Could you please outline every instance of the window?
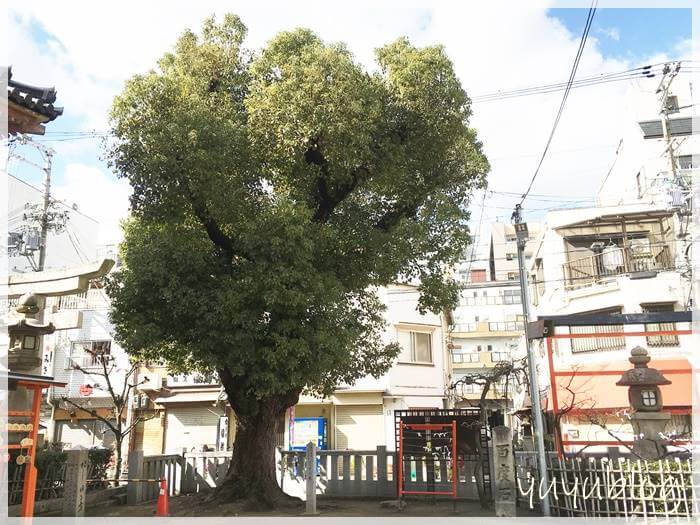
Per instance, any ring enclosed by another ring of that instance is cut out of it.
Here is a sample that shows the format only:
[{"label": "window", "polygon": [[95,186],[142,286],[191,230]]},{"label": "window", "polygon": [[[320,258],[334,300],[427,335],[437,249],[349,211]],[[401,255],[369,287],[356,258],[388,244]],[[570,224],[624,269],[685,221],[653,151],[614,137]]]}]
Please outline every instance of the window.
[{"label": "window", "polygon": [[508,242],[513,242],[517,240],[517,238],[515,234],[506,234],[505,236],[505,240]]},{"label": "window", "polygon": [[697,157],[694,163],[694,155],[681,155],[676,158],[679,168],[684,170],[697,168],[699,163],[698,164]]},{"label": "window", "polygon": [[472,283],[482,282],[486,282],[486,270],[471,270],[471,279],[470,279]]},{"label": "window", "polygon": [[519,289],[512,289],[510,290],[504,290],[503,293],[504,304],[521,304],[521,298]]},{"label": "window", "polygon": [[401,349],[399,357],[399,362],[410,363],[432,363],[432,338],[431,333],[412,331],[398,330],[398,339]]},{"label": "window", "polygon": [[111,340],[104,340],[102,341],[77,341],[71,343],[70,355],[66,362],[66,369],[70,369],[75,365],[82,367],[97,367],[102,365],[102,359],[108,359],[111,354]]},{"label": "window", "polygon": [[478,296],[478,292],[474,291],[473,293],[473,297],[476,298]]},{"label": "window", "polygon": [[[658,347],[679,346],[679,340],[677,335],[656,335],[647,337],[647,345],[651,347]],[[642,304],[642,308],[645,313],[658,312],[674,312],[674,303],[658,303],[656,304]],[[677,329],[675,323],[651,323],[645,325],[645,331],[669,331]]]},{"label": "window", "polygon": [[486,290],[484,290],[482,294],[484,296],[482,297],[487,297],[488,294]]},{"label": "window", "polygon": [[481,345],[477,345],[476,348],[477,352],[481,352],[482,351],[482,347]]},{"label": "window", "polygon": [[642,404],[647,407],[652,407],[656,406],[657,402],[656,392],[653,390],[643,390],[641,393]]},{"label": "window", "polygon": [[36,337],[32,335],[25,335],[23,338],[22,345],[22,349],[25,349],[32,350],[36,348]]},{"label": "window", "polygon": [[517,254],[511,253],[506,253],[506,260],[510,261],[515,259],[516,255]]},{"label": "window", "polygon": [[518,278],[518,276],[517,272],[508,272],[507,275],[507,279],[510,280],[517,280]]},{"label": "window", "polygon": [[[576,338],[571,339],[571,348],[573,353],[617,350],[625,348],[626,343],[624,337],[614,336],[608,337]],[[624,329],[623,325],[603,325],[601,326],[570,326],[570,333],[575,334],[598,333],[611,333],[622,332]],[[576,315],[584,316],[594,314],[621,314],[622,310],[619,306],[614,308],[584,312]]]},{"label": "window", "polygon": [[492,352],[492,345],[487,345],[487,350],[488,352]]}]

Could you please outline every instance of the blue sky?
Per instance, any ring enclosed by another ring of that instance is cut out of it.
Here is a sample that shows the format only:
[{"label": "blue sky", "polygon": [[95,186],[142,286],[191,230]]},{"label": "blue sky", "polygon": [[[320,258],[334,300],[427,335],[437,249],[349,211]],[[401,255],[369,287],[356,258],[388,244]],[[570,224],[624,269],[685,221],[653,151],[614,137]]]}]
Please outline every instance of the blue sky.
[{"label": "blue sky", "polygon": [[[128,77],[151,68],[185,28],[197,29],[201,20],[213,12],[236,11],[249,28],[249,45],[257,49],[280,30],[306,25],[327,40],[346,42],[361,63],[371,62],[373,49],[405,34],[418,45],[444,44],[468,92],[472,95],[567,80],[588,9],[543,9],[513,1],[505,17],[502,7],[485,3],[424,1],[334,3],[306,0],[317,7],[300,10],[290,3],[240,2],[227,6],[216,0],[202,0],[163,9],[163,2],[125,1],[98,5],[88,0],[76,0],[77,18],[58,4],[28,0],[14,7],[10,14],[10,59],[16,80],[43,86],[56,86],[64,115],[49,125],[47,135],[40,140],[57,149],[53,170],[58,197],[78,203],[80,208],[115,230],[116,218],[126,212],[128,190],[125,181],[117,181],[102,159],[99,139],[61,135],[58,131],[106,131],[108,107]],[[578,90],[572,94],[547,161],[532,192],[571,196],[593,197],[620,140],[613,129],[600,130],[600,119],[620,120],[626,86],[620,83]],[[653,55],[676,59],[681,43],[691,38],[691,11],[687,9],[598,9],[579,71],[579,76],[620,71],[643,64]],[[492,162],[490,188],[520,192],[540,155],[562,95],[558,92],[547,95],[474,105],[473,122]],[[507,220],[513,201],[505,197],[492,197],[483,221]],[[42,182],[38,170],[15,163],[9,171],[38,186]],[[566,184],[559,174],[575,165],[577,171]]]},{"label": "blue sky", "polygon": [[[672,51],[679,42],[692,37],[692,10],[687,8],[605,8],[596,10],[590,34],[598,39],[601,50],[605,56],[626,59],[633,59],[658,53]],[[548,10],[548,14],[560,20],[568,30],[577,35],[581,35],[588,13],[588,8],[557,8]]]}]

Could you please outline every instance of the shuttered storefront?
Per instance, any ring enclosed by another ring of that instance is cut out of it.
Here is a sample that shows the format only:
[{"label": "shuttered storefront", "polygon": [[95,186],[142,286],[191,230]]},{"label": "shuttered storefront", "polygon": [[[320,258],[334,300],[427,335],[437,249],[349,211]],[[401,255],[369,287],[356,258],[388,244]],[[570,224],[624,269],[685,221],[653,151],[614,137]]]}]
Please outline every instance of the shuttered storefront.
[{"label": "shuttered storefront", "polygon": [[134,434],[134,450],[143,450],[145,455],[157,455],[162,453],[163,439],[163,435],[162,420],[159,413],[151,413],[144,414],[144,417],[148,417],[152,418],[141,422],[135,427]]},{"label": "shuttered storefront", "polygon": [[189,451],[201,451],[203,446],[207,445],[211,450],[215,450],[216,445],[219,416],[206,407],[196,407],[168,408],[166,418],[165,441],[165,453],[180,453],[184,447]]},{"label": "shuttered storefront", "polygon": [[335,448],[341,450],[347,449],[356,450],[373,450],[379,445],[385,445],[383,418],[383,405],[377,404],[375,405],[336,405],[335,412]]}]

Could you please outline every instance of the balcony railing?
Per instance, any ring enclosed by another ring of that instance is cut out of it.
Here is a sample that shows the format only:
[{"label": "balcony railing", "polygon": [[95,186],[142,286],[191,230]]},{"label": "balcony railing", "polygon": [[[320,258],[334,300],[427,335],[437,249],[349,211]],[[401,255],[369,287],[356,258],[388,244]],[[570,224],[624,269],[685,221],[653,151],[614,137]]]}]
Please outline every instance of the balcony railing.
[{"label": "balcony railing", "polygon": [[648,251],[643,251],[629,247],[607,249],[602,253],[584,257],[567,262],[563,265],[567,286],[574,288],[596,283],[623,274],[640,272],[665,270],[673,268],[673,259],[668,245],[650,247]]},{"label": "balcony railing", "polygon": [[460,305],[467,306],[503,305],[517,305],[521,304],[521,298],[518,291],[518,295],[489,296],[465,297],[460,300]]},{"label": "balcony railing", "polygon": [[495,351],[491,352],[491,359],[493,363],[495,363],[505,361],[509,361],[510,359],[510,352],[504,351]]},{"label": "balcony railing", "polygon": [[[84,369],[97,368],[102,369],[102,358],[106,359],[108,363],[111,358],[110,355],[101,356],[101,355],[84,355],[80,356],[66,356],[64,363],[64,370],[70,370],[77,366]],[[109,363],[108,365],[108,371],[109,369]]]},{"label": "balcony railing", "polygon": [[453,359],[453,363],[479,363],[480,359],[479,353],[453,353],[452,355]]},{"label": "balcony railing", "polygon": [[81,310],[105,308],[109,306],[106,296],[104,291],[99,289],[91,289],[85,292],[55,297],[51,297],[47,298],[47,308],[52,308],[56,311],[77,310]]},{"label": "balcony railing", "polygon": [[489,322],[489,331],[493,332],[510,331],[508,332],[519,331],[524,331],[524,324],[521,320],[517,322]]},{"label": "balcony railing", "polygon": [[479,328],[478,323],[455,323],[454,328],[454,332],[477,332]]}]

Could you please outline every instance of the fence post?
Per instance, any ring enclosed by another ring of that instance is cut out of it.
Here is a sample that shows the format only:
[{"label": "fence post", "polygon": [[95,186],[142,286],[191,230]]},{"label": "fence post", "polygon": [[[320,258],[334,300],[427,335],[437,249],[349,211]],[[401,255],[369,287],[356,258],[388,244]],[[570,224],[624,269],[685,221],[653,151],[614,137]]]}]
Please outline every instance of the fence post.
[{"label": "fence post", "polygon": [[79,517],[85,516],[85,505],[86,487],[88,467],[88,450],[84,449],[82,450],[71,450],[67,451],[67,456],[64,485],[64,495],[62,512],[62,516]]},{"label": "fence post", "polygon": [[377,491],[376,496],[381,497],[389,496],[390,483],[388,479],[387,456],[386,445],[376,446],[377,462]]},{"label": "fence post", "polygon": [[317,452],[317,444],[311,441],[306,445],[306,456],[305,460],[306,474],[306,510],[305,514],[313,515],[317,514],[316,503],[316,474],[317,464],[316,460]]},{"label": "fence post", "polygon": [[181,453],[181,471],[180,494],[186,494],[191,492],[191,488],[193,484],[193,475],[192,470],[189,465],[187,455],[187,448],[183,446]]},{"label": "fence post", "polygon": [[[143,479],[143,462],[144,454],[143,450],[137,450],[129,453],[128,458],[128,479]],[[130,481],[127,486],[127,504],[131,505],[136,504],[141,502],[143,493],[142,488],[143,486],[141,482],[132,482]]]}]

